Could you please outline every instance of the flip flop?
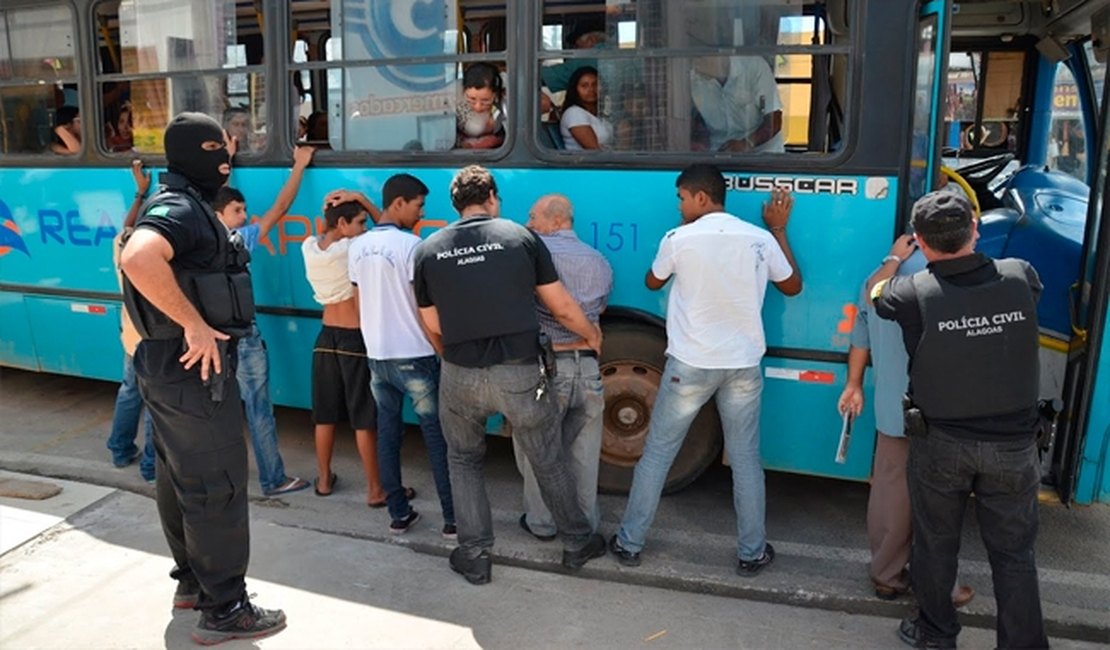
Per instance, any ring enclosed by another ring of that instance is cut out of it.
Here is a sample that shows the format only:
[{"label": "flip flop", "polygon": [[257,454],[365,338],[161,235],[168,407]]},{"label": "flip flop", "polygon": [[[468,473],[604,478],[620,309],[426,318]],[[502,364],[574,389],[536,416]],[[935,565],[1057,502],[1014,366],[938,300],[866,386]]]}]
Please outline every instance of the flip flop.
[{"label": "flip flop", "polygon": [[[404,487],[406,499],[411,500],[415,498],[416,492],[414,488],[410,487]],[[384,507],[387,505],[387,501],[380,501],[382,502],[369,503],[367,504],[369,508],[375,509],[379,509]]]},{"label": "flip flop", "polygon": [[314,491],[317,496],[323,497],[330,496],[334,491],[339,477],[333,472],[330,473],[330,490],[326,492],[319,491],[319,478],[314,479],[313,483]]}]

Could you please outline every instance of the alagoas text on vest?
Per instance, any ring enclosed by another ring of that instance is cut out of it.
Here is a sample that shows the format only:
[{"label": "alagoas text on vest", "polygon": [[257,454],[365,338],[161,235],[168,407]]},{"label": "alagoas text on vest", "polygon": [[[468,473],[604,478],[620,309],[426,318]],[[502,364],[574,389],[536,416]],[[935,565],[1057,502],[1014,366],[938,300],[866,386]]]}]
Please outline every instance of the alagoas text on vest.
[{"label": "alagoas text on vest", "polygon": [[967,337],[971,337],[1003,333],[1004,327],[1008,324],[1027,320],[1025,315],[1021,310],[1002,312],[989,315],[963,316],[958,319],[938,321],[937,325],[940,332],[950,331],[955,332],[963,331]]},{"label": "alagoas text on vest", "polygon": [[486,261],[484,253],[504,250],[504,246],[500,243],[496,242],[488,242],[474,246],[462,246],[436,253],[436,260],[457,259],[456,264],[459,266]]}]

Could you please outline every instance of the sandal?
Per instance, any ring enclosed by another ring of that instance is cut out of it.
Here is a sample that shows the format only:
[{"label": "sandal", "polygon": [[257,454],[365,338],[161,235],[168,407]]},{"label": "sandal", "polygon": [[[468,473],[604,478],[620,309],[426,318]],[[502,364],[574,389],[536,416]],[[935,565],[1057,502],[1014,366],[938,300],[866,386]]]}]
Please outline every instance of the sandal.
[{"label": "sandal", "polygon": [[[406,500],[411,500],[415,498],[416,494],[415,488],[410,487],[404,487]],[[383,501],[379,502],[374,502],[372,503],[368,502],[368,507],[375,509],[379,509],[384,507],[387,505],[387,501]]]},{"label": "sandal", "polygon": [[319,488],[319,478],[314,479],[313,483],[314,491],[317,496],[323,497],[330,496],[334,491],[339,477],[333,472],[330,473],[330,490],[326,492],[322,492]]}]

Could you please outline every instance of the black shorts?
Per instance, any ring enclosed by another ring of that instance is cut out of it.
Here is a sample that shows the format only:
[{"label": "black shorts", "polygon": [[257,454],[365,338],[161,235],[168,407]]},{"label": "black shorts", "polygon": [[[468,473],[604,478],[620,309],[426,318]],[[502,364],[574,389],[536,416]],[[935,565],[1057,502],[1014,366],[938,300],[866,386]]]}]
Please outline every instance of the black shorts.
[{"label": "black shorts", "polygon": [[360,329],[342,328],[324,325],[318,335],[313,351],[312,410],[314,424],[337,424],[346,420],[353,429],[376,429],[376,409],[370,386],[371,375]]}]

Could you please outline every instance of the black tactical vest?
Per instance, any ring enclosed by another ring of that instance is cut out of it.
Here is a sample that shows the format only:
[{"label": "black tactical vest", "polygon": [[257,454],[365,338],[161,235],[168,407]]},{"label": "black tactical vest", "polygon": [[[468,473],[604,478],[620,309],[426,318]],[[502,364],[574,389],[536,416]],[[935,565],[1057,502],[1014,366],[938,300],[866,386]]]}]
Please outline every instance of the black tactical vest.
[{"label": "black tactical vest", "polygon": [[991,416],[1036,407],[1039,387],[1039,337],[1035,303],[1021,261],[1013,259],[992,260],[997,274],[986,282],[972,286],[956,286],[927,269],[912,276],[922,318],[923,334],[912,356],[910,375],[911,397],[926,418],[955,419]]},{"label": "black tactical vest", "polygon": [[[253,292],[248,267],[250,256],[238,232],[230,232],[218,219],[212,209],[192,187],[160,187],[158,192],[144,203],[140,213],[145,215],[150,208],[162,202],[169,196],[185,197],[196,214],[203,214],[212,230],[217,243],[217,252],[208,269],[181,269],[176,257],[169,262],[179,286],[186,297],[200,313],[208,325],[235,338],[241,338],[250,334],[254,315]],[[138,292],[124,273],[123,278],[124,302],[133,323],[143,339],[162,340],[182,338],[184,333],[182,327],[168,317]]]}]

